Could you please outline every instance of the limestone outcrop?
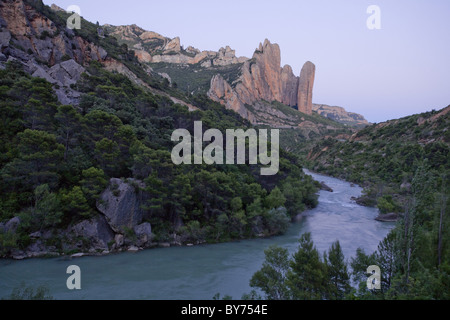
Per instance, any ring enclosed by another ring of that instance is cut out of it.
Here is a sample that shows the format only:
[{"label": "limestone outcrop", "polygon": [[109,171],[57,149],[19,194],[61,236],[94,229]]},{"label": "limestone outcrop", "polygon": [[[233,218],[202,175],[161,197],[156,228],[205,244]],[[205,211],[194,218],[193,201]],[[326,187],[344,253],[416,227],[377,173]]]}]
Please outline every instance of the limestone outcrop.
[{"label": "limestone outcrop", "polygon": [[313,104],[312,109],[320,115],[341,123],[347,124],[347,125],[355,127],[364,127],[369,125],[370,123],[361,115],[353,112],[349,112],[345,109],[341,107],[335,106],[331,106],[323,104]]},{"label": "limestone outcrop", "polygon": [[312,102],[313,88],[315,76],[315,66],[311,61],[307,61],[304,65],[301,71],[299,82],[298,91],[298,102],[297,104],[298,110],[306,114],[312,114]]},{"label": "limestone outcrop", "polygon": [[[297,107],[299,111],[308,114],[312,114],[312,96],[315,73],[315,67],[313,63],[307,62],[302,69],[300,77],[296,77],[288,64],[281,68],[281,54],[279,46],[266,39],[255,52],[252,59],[245,61],[241,69],[241,75],[235,83],[231,84],[227,83],[224,79],[218,76],[213,77],[208,95],[210,98],[223,104],[228,108],[239,112],[241,115],[248,114],[245,105],[253,105],[258,101],[264,100],[269,102],[273,101],[277,101],[292,107]],[[247,115],[247,119],[251,120],[251,116]]]},{"label": "limestone outcrop", "polygon": [[[10,34],[14,42],[14,46],[9,48],[7,55],[19,56],[27,59],[36,58],[50,66],[52,66],[62,61],[64,56],[75,60],[79,64],[83,65],[93,60],[102,61],[107,57],[107,52],[102,48],[93,44],[78,36],[70,29],[66,29],[64,32],[59,30],[55,23],[40,13],[32,6],[22,0],[8,0],[0,2],[0,28],[6,28]],[[6,41],[2,39],[2,46],[4,45]]]},{"label": "limestone outcrop", "polygon": [[295,106],[297,103],[297,99],[298,91],[297,89],[299,85],[299,79],[294,74],[291,66],[285,65],[282,69],[281,74],[281,78],[282,88],[281,86],[282,93],[281,102],[286,105],[291,106]]},{"label": "limestone outcrop", "polygon": [[97,205],[97,209],[104,214],[109,225],[117,233],[124,233],[125,230],[129,229],[131,230],[138,225],[142,223],[144,216],[144,210],[140,209],[143,203],[142,194],[131,184],[142,185],[141,182],[131,179],[127,182],[120,180],[122,179],[112,178],[109,186],[101,195]]},{"label": "limestone outcrop", "polygon": [[248,119],[248,112],[244,104],[236,92],[221,75],[218,74],[212,78],[211,83],[211,88],[208,94],[211,99],[221,102],[225,104],[227,108],[233,110],[238,113],[243,117]]},{"label": "limestone outcrop", "polygon": [[127,43],[135,52],[136,57],[140,62],[154,64],[161,63],[174,65],[167,68],[186,68],[193,65],[204,70],[220,70],[220,66],[241,65],[237,79],[233,76],[231,80],[225,75],[219,73],[211,78],[207,94],[212,99],[237,112],[245,118],[253,122],[256,118],[245,105],[253,106],[257,101],[277,101],[307,114],[312,114],[312,99],[315,71],[315,67],[313,63],[307,61],[301,71],[300,76],[296,76],[289,65],[281,66],[281,51],[278,44],[273,44],[267,39],[256,49],[251,59],[244,57],[237,57],[235,51],[228,46],[221,48],[217,51],[202,51],[189,45],[186,50],[181,45],[179,37],[171,39],[150,31],[146,31],[134,25],[128,26],[115,26],[107,25],[105,27],[110,35],[114,35],[120,43]]},{"label": "limestone outcrop", "polygon": [[85,220],[71,227],[66,233],[74,237],[81,237],[86,240],[88,240],[92,249],[97,250],[109,250],[109,244],[114,238],[114,232],[113,232],[103,216],[98,216],[89,220]]},{"label": "limestone outcrop", "polygon": [[114,36],[118,39],[119,43],[128,43],[134,51],[137,58],[141,63],[158,63],[181,64],[192,65],[199,64],[206,69],[213,66],[226,66],[232,64],[243,63],[249,59],[245,57],[237,57],[234,50],[227,46],[224,48],[220,48],[217,52],[208,50],[202,51],[189,45],[185,50],[181,44],[181,39],[178,37],[171,39],[152,31],[147,31],[135,25],[123,26],[104,25],[110,35]]},{"label": "limestone outcrop", "polygon": [[178,37],[176,37],[166,44],[163,49],[164,53],[170,53],[174,52],[178,53],[181,51],[180,38]]}]

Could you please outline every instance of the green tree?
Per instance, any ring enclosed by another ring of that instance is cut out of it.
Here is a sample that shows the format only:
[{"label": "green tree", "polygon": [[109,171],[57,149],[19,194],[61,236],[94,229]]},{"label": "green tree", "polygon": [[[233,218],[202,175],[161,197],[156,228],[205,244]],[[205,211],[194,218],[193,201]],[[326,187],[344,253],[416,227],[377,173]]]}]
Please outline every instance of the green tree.
[{"label": "green tree", "polygon": [[297,300],[319,300],[324,298],[326,293],[326,289],[325,285],[326,281],[326,267],[320,258],[319,252],[314,246],[310,233],[304,233],[300,238],[298,251],[294,254],[293,259],[290,264],[291,268],[287,276],[287,284],[291,294],[292,299]]},{"label": "green tree", "polygon": [[44,286],[33,287],[29,286],[27,288],[23,282],[20,287],[14,288],[9,296],[5,298],[2,298],[2,300],[53,300],[54,298],[50,295],[50,291],[48,287]]},{"label": "green tree", "polygon": [[377,206],[380,212],[380,213],[385,214],[390,213],[395,211],[396,207],[394,203],[393,204],[392,196],[388,195],[389,196],[385,196],[378,198],[377,202]]},{"label": "green tree", "polygon": [[80,216],[84,218],[88,217],[92,214],[92,210],[89,205],[82,190],[80,186],[75,186],[68,192],[62,195],[62,199],[63,208],[64,212],[73,217]]},{"label": "green tree", "polygon": [[54,117],[57,107],[57,98],[53,91],[52,84],[41,78],[36,77],[29,80],[23,79],[24,88],[20,88],[20,86],[14,86],[13,90],[16,91],[14,94],[22,96],[19,99],[21,103],[25,127],[34,130],[47,130],[52,131],[54,128]]},{"label": "green tree", "polygon": [[166,194],[167,190],[164,186],[163,182],[158,176],[156,172],[154,173],[150,175],[144,180],[145,184],[144,190],[147,195],[146,200],[143,206],[142,205],[143,209],[149,211],[152,225],[157,225],[161,223],[163,219],[164,213],[164,204],[167,198]]},{"label": "green tree", "polygon": [[396,259],[397,253],[395,245],[395,241],[397,236],[395,230],[389,233],[380,243],[378,246],[377,252],[375,252],[376,265],[380,266],[381,274],[381,288],[382,292],[387,292],[391,286],[394,276],[397,271],[397,264]]},{"label": "green tree", "polygon": [[265,199],[265,207],[269,209],[277,208],[282,207],[285,205],[286,199],[281,191],[278,187],[275,187]]},{"label": "green tree", "polygon": [[[123,170],[127,169],[127,171],[133,166],[132,159],[133,161],[130,151],[131,146],[133,145],[137,138],[134,130],[131,125],[124,125],[119,128],[117,134],[116,132],[115,138],[118,144],[120,152],[119,162],[120,166]],[[125,173],[128,174],[130,173]]]},{"label": "green tree", "polygon": [[114,140],[116,134],[121,126],[123,125],[121,120],[116,116],[107,112],[99,110],[93,110],[84,116],[84,123],[86,126],[92,140],[95,142],[106,138],[110,140]]},{"label": "green tree", "polygon": [[182,221],[186,217],[187,211],[192,205],[192,189],[191,182],[189,176],[181,173],[174,177],[172,184],[168,188],[169,192],[172,196],[167,198],[167,205],[169,209],[170,219],[175,226],[181,218]]},{"label": "green tree", "polygon": [[244,229],[247,224],[247,222],[245,212],[243,209],[243,205],[242,200],[240,197],[236,197],[231,200],[230,205],[231,212],[230,219],[230,225],[231,231],[234,237],[242,237],[244,233]]},{"label": "green tree", "polygon": [[76,141],[76,137],[80,134],[82,117],[75,109],[75,108],[69,105],[63,105],[58,107],[58,111],[55,116],[59,126],[57,130],[60,142],[65,146],[64,160],[67,160],[68,153],[71,147],[75,145]]},{"label": "green tree", "polygon": [[226,213],[221,213],[217,218],[215,224],[216,237],[215,240],[218,241],[223,238],[229,239],[229,235],[229,225],[229,219]]},{"label": "green tree", "polygon": [[52,186],[56,185],[58,181],[58,172],[57,174],[58,165],[62,160],[64,153],[64,146],[57,143],[55,135],[42,131],[26,129],[25,131],[17,135],[19,141],[17,146],[18,156],[4,167],[2,171],[2,178],[13,183],[18,182],[25,186],[32,186],[34,188],[42,184],[48,184]]},{"label": "green tree", "polygon": [[269,210],[267,213],[263,214],[264,219],[268,230],[269,234],[274,235],[284,234],[289,227],[291,220],[288,216],[286,208],[282,207],[277,207],[279,208]]},{"label": "green tree", "polygon": [[116,172],[119,168],[117,161],[120,154],[120,150],[118,144],[114,141],[112,141],[106,138],[101,139],[103,140],[98,141],[95,145],[95,156],[101,168],[110,176],[114,176]]},{"label": "green tree", "polygon": [[377,262],[375,253],[371,254],[372,255],[367,255],[362,248],[357,248],[355,257],[351,257],[350,264],[352,270],[352,274],[351,272],[353,282],[358,285],[358,296],[361,298],[371,298],[376,297],[367,289],[367,277],[368,279],[367,268],[373,265],[377,265]]},{"label": "green tree", "polygon": [[286,284],[287,274],[289,270],[290,266],[289,258],[287,249],[275,246],[271,246],[264,251],[265,255],[265,260],[261,269],[253,275],[250,281],[250,286],[254,288],[259,288],[266,294],[265,298],[269,300],[285,300],[289,299],[288,288]]},{"label": "green tree", "polygon": [[344,255],[341,247],[339,241],[335,241],[331,246],[324,260],[326,265],[328,283],[329,289],[328,295],[330,299],[335,300],[342,300],[349,294],[351,289],[350,282],[350,277]]},{"label": "green tree", "polygon": [[304,198],[304,194],[309,193],[305,189],[304,184],[301,180],[287,179],[283,182],[282,189],[283,195],[286,200],[285,205],[287,209],[291,216],[295,216],[305,210]]},{"label": "green tree", "polygon": [[21,212],[20,216],[23,223],[23,228],[28,228],[33,231],[54,227],[61,223],[63,215],[60,198],[57,194],[51,192],[49,187],[46,183],[35,188],[33,200],[33,206],[30,208]]},{"label": "green tree", "polygon": [[95,207],[97,201],[101,193],[104,191],[108,184],[107,178],[103,170],[93,167],[82,171],[82,179],[80,182],[82,190],[87,200],[91,207]]},{"label": "green tree", "polygon": [[251,204],[247,205],[246,215],[247,213],[247,219],[249,226],[255,234],[260,234],[264,232],[264,217],[267,213],[268,216],[267,208],[266,210],[263,206],[263,202],[260,196],[256,196]]}]

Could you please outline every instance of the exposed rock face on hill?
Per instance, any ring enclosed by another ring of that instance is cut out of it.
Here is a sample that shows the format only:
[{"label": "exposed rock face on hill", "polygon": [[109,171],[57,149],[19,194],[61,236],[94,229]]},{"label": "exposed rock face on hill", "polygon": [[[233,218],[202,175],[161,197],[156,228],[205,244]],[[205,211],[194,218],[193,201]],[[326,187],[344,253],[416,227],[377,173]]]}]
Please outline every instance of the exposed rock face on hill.
[{"label": "exposed rock face on hill", "polygon": [[[143,211],[141,208],[142,202],[142,198],[132,185],[119,179],[113,178],[110,181],[110,187],[103,192],[97,205],[98,210],[104,214],[111,228],[116,232],[120,233],[124,232],[125,228],[133,229],[133,228],[141,223],[143,219]],[[131,180],[138,186],[143,187],[143,184],[137,181]]]},{"label": "exposed rock face on hill", "polygon": [[201,51],[191,46],[185,49],[181,46],[181,41],[179,37],[171,39],[163,36],[155,32],[145,30],[135,25],[127,26],[118,26],[106,25],[105,27],[111,35],[115,36],[120,43],[126,43],[130,48],[134,50],[139,61],[143,63],[159,63],[182,64],[192,65],[200,63],[202,67],[222,66],[244,62],[249,59],[245,57],[236,57],[235,52],[228,46],[221,48],[218,52],[214,51]]},{"label": "exposed rock face on hill", "polygon": [[361,115],[356,113],[346,111],[344,108],[336,106],[330,106],[322,104],[312,104],[312,110],[323,116],[341,123],[346,124],[350,126],[357,127],[364,127],[371,124]]},{"label": "exposed rock face on hill", "polygon": [[89,240],[91,247],[97,250],[108,250],[109,244],[114,238],[114,234],[103,216],[98,216],[89,220],[85,220],[71,227],[66,232],[74,237],[82,237],[85,239]]},{"label": "exposed rock face on hill", "polygon": [[309,61],[304,64],[301,72],[299,81],[298,94],[298,104],[297,102],[298,110],[307,114],[312,114],[312,100],[313,88],[315,76],[315,65]]},{"label": "exposed rock face on hill", "polygon": [[[231,85],[219,76],[214,77],[211,82],[210,90],[208,93],[209,97],[242,114],[246,113],[246,109],[245,105],[253,105],[258,101],[277,101],[289,106],[294,107],[298,106],[300,111],[307,114],[312,114],[312,95],[315,73],[315,65],[308,61],[303,68],[299,79],[294,75],[291,67],[287,65],[281,68],[281,55],[279,45],[271,43],[266,39],[255,52],[252,59],[245,62],[242,67],[242,72],[240,78]],[[252,120],[252,116],[247,116],[248,120]]]},{"label": "exposed rock face on hill", "polygon": [[282,68],[281,75],[281,80],[282,88],[281,86],[282,94],[282,103],[289,106],[293,106],[297,105],[297,101],[299,82],[299,78],[294,75],[293,71],[291,66],[286,65]]},{"label": "exposed rock face on hill", "polygon": [[55,23],[35,10],[32,6],[21,0],[7,0],[0,3],[0,23],[1,27],[6,27],[13,39],[13,47],[9,46],[8,53],[24,59],[34,57],[47,64],[52,66],[61,61],[65,55],[73,59],[78,63],[82,65],[92,60],[103,60],[107,57],[107,53],[104,49],[93,44],[74,34],[72,30],[66,28],[65,32],[60,32]]},{"label": "exposed rock face on hill", "polygon": [[[139,85],[149,87],[121,61],[111,57],[105,49],[79,36],[73,30],[66,28],[59,20],[59,25],[37,10],[33,5],[44,6],[40,0],[29,2],[22,0],[6,0],[0,2],[0,68],[4,68],[6,62],[13,60],[22,63],[25,71],[36,77],[41,77],[54,84],[55,93],[62,104],[78,105],[81,95],[70,86],[78,80],[88,64],[92,61],[99,61],[109,71],[117,72],[127,76],[130,80]],[[140,35],[145,43],[153,45],[161,45],[171,52],[178,49],[179,38],[171,42],[154,32],[148,32],[135,26],[121,27],[125,39],[133,40],[136,30],[141,30]],[[144,50],[136,50],[141,60],[152,60],[150,54]],[[168,97],[180,104],[188,106],[190,110],[196,110],[194,106],[172,97]],[[64,10],[55,5],[50,9],[57,14],[65,13]]]},{"label": "exposed rock face on hill", "polygon": [[[24,65],[24,69],[34,76],[43,78],[55,85],[55,92],[62,104],[78,104],[80,94],[71,88],[72,84],[76,83],[85,70],[83,66],[93,60],[104,62],[110,59],[106,51],[102,48],[93,44],[78,36],[70,29],[60,30],[53,21],[40,13],[32,6],[22,0],[9,0],[0,2],[0,28],[4,31],[0,32],[0,63],[14,60],[20,62]],[[54,10],[62,11],[59,7],[53,6]]]},{"label": "exposed rock face on hill", "polygon": [[247,109],[235,90],[231,87],[229,83],[219,74],[218,74],[212,78],[211,83],[211,89],[209,90],[208,95],[210,98],[223,104],[229,109],[233,110],[238,113],[244,118],[249,119],[249,114]]},{"label": "exposed rock face on hill", "polygon": [[278,44],[272,44],[268,39],[261,43],[251,59],[244,57],[236,57],[235,51],[228,46],[217,51],[201,51],[191,46],[184,49],[180,44],[180,39],[177,37],[173,39],[166,38],[156,33],[147,31],[134,25],[117,27],[108,25],[106,28],[110,34],[116,37],[121,43],[125,43],[134,50],[139,61],[143,63],[155,64],[162,63],[174,66],[179,65],[184,70],[185,66],[195,66],[201,70],[215,70],[214,68],[238,64],[242,64],[239,77],[230,82],[225,79],[223,74],[219,72],[211,77],[208,96],[252,121],[254,117],[245,105],[253,105],[258,101],[277,101],[289,106],[297,108],[302,112],[308,114],[312,114],[312,97],[315,73],[315,65],[308,61],[303,68],[300,77],[295,76],[290,66],[281,67],[281,52]]}]

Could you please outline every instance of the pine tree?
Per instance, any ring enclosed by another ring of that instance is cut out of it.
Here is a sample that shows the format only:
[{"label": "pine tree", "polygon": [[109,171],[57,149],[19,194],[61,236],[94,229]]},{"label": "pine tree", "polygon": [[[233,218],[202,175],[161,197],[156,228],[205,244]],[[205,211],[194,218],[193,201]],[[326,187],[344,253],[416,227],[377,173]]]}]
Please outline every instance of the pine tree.
[{"label": "pine tree", "polygon": [[93,213],[83,193],[81,188],[79,186],[75,186],[71,191],[63,195],[62,198],[63,207],[65,212],[66,213],[73,217],[80,216],[84,218],[88,217]]},{"label": "pine tree", "polygon": [[346,261],[340,245],[339,240],[333,243],[328,252],[328,255],[325,254],[325,261],[327,273],[328,287],[328,298],[334,300],[342,300],[349,293],[351,288],[350,283],[350,278],[348,270]]},{"label": "pine tree", "polygon": [[90,206],[94,207],[100,195],[106,187],[108,183],[107,178],[103,170],[93,167],[82,171],[82,179],[80,182],[82,190]]},{"label": "pine tree", "polygon": [[25,131],[17,135],[19,142],[17,146],[18,156],[4,167],[1,172],[4,180],[9,181],[15,184],[17,183],[27,187],[32,186],[34,188],[42,184],[49,184],[52,188],[57,184],[59,178],[57,173],[58,165],[62,160],[64,152],[64,146],[56,142],[56,136],[43,131],[25,129]]},{"label": "pine tree", "polygon": [[59,124],[58,129],[59,140],[65,147],[64,160],[67,160],[68,153],[70,149],[76,142],[75,138],[80,134],[82,117],[75,109],[75,108],[69,105],[65,105],[58,107],[58,111],[55,116],[55,118]]},{"label": "pine tree", "polygon": [[321,260],[318,250],[314,246],[310,233],[304,233],[299,240],[300,245],[298,251],[294,254],[293,259],[290,264],[291,268],[287,276],[287,285],[290,291],[291,298],[295,300],[316,300],[323,299],[326,295],[326,289],[325,285],[326,279],[326,269],[324,264]]},{"label": "pine tree", "polygon": [[265,260],[261,269],[253,275],[250,281],[250,287],[259,288],[266,294],[266,299],[271,300],[285,300],[289,298],[288,289],[286,285],[287,274],[289,269],[289,258],[287,249],[274,246],[272,246],[264,251],[265,255]]}]

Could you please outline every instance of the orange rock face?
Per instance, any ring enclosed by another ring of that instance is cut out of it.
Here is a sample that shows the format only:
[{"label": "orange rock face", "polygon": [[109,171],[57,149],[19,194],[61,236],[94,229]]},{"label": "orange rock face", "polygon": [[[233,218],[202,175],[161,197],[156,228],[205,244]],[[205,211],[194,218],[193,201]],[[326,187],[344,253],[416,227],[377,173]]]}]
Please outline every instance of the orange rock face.
[{"label": "orange rock face", "polygon": [[102,61],[107,57],[107,52],[102,48],[91,43],[80,37],[73,34],[70,38],[64,33],[58,33],[58,29],[53,21],[41,14],[30,5],[21,0],[0,1],[0,19],[15,40],[15,44],[23,48],[25,52],[31,51],[31,54],[37,57],[51,66],[61,62],[63,56],[68,56],[73,59],[79,64],[84,65],[88,63],[92,60]]},{"label": "orange rock face", "polygon": [[315,66],[310,62],[305,63],[301,73],[300,78],[295,76],[291,67],[287,65],[281,68],[281,55],[279,45],[271,43],[266,39],[255,52],[252,58],[244,63],[241,70],[241,75],[236,84],[234,89],[222,78],[214,77],[211,83],[211,88],[208,94],[214,100],[221,102],[229,108],[244,114],[245,104],[252,105],[258,101],[264,100],[270,102],[277,101],[289,106],[294,107],[298,106],[298,110],[307,114],[312,114],[312,96],[315,73]]},{"label": "orange rock face", "polygon": [[312,102],[313,88],[315,76],[315,65],[309,61],[304,64],[302,69],[299,81],[298,94],[298,104],[297,102],[298,110],[307,114],[312,114]]}]

